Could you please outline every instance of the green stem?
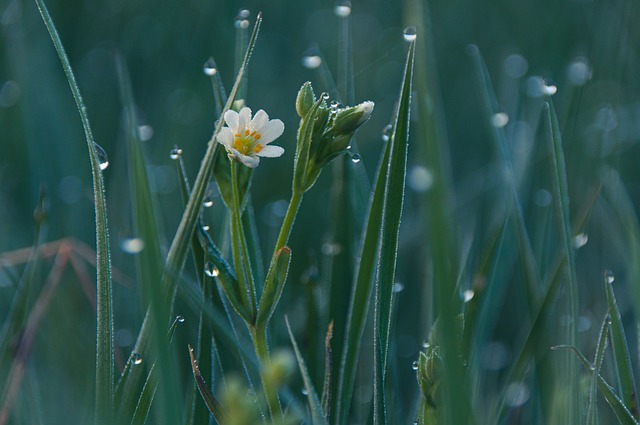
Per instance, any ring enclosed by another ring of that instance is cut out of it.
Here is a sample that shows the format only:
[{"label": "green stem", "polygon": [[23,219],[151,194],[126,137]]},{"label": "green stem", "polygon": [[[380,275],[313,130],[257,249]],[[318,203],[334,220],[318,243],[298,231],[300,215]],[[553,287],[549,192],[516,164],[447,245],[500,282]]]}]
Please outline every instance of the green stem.
[{"label": "green stem", "polygon": [[[257,309],[255,288],[250,266],[248,253],[244,231],[241,221],[241,216],[240,199],[238,190],[237,171],[236,169],[237,165],[232,159],[230,164],[233,195],[232,222],[232,238],[231,238],[234,261],[238,282],[243,286],[243,300],[247,305],[248,309],[253,312],[253,316],[255,316]],[[250,299],[247,299],[247,292]]]},{"label": "green stem", "polygon": [[293,192],[280,232],[276,245],[274,252],[274,254],[283,247],[287,244],[295,218],[297,214],[304,192],[294,187]]},{"label": "green stem", "polygon": [[256,327],[250,326],[250,331],[255,351],[260,363],[260,374],[263,390],[268,406],[271,418],[273,423],[280,423],[282,420],[282,412],[278,395],[277,388],[272,381],[265,374],[266,369],[270,364],[270,359],[265,327],[260,326]]}]

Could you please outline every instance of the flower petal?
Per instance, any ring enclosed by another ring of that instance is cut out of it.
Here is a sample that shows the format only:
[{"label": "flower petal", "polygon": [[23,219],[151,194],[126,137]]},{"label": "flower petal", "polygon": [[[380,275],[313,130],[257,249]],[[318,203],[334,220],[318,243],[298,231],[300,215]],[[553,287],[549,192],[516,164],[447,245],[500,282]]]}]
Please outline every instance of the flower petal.
[{"label": "flower petal", "polygon": [[264,110],[260,109],[256,113],[249,126],[251,130],[254,130],[260,133],[263,126],[268,123],[269,119],[268,115]]},{"label": "flower petal", "polygon": [[243,155],[241,155],[236,157],[242,164],[250,168],[256,168],[259,164],[259,159],[260,158]]},{"label": "flower petal", "polygon": [[243,107],[240,111],[239,114],[238,125],[237,129],[239,133],[245,131],[251,120],[251,109],[247,107]]},{"label": "flower petal", "polygon": [[277,157],[281,156],[284,152],[284,150],[282,147],[273,145],[267,145],[269,146],[264,146],[257,154],[257,156],[266,157]]},{"label": "flower petal", "polygon": [[266,145],[274,140],[284,133],[284,123],[278,119],[274,119],[263,125],[260,133],[261,137],[259,143],[263,145]]},{"label": "flower petal", "polygon": [[236,112],[232,110],[228,110],[224,115],[224,119],[227,125],[232,131],[233,132],[237,132],[239,119],[239,114]]},{"label": "flower petal", "polygon": [[227,148],[227,149],[232,148],[234,139],[233,131],[228,127],[223,127],[218,134],[217,137],[218,142]]}]

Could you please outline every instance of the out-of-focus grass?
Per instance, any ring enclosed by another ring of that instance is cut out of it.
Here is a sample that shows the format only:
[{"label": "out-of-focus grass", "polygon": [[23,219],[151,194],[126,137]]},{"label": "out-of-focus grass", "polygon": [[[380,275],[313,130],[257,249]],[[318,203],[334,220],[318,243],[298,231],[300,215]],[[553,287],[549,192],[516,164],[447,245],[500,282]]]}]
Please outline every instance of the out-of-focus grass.
[{"label": "out-of-focus grass", "polygon": [[[187,176],[193,181],[214,125],[214,97],[201,65],[213,54],[222,80],[229,89],[234,77],[235,17],[241,5],[266,17],[250,68],[247,103],[285,121],[284,157],[261,164],[251,191],[261,251],[271,253],[289,194],[297,120],[294,105],[296,91],[308,79],[319,90],[334,90],[300,60],[311,44],[319,47],[347,102],[366,98],[376,102],[375,114],[357,135],[362,167],[372,181],[382,144],[382,129],[393,115],[406,52],[401,33],[407,24],[418,27],[417,52],[405,204],[400,234],[387,369],[389,423],[413,421],[420,399],[413,366],[437,316],[449,334],[432,338],[445,352],[464,355],[451,369],[444,368],[444,406],[480,423],[550,423],[566,416],[570,398],[586,415],[589,393],[602,382],[579,367],[572,352],[550,351],[552,345],[574,344],[588,359],[604,359],[598,369],[622,402],[630,404],[629,390],[638,375],[636,328],[640,305],[637,288],[639,181],[637,166],[640,112],[638,5],[617,1],[428,3],[406,1],[402,6],[379,0],[354,3],[350,17],[352,58],[344,57],[341,21],[327,2],[188,2],[172,5],[112,0],[101,2],[48,3],[82,90],[97,141],[111,159],[105,177],[113,266],[130,278],[136,275],[136,258],[121,247],[141,230],[132,218],[127,171],[130,124],[138,130],[158,219],[158,250],[165,256],[183,211],[178,175],[168,153],[175,143],[181,147]],[[44,183],[47,221],[42,243],[72,237],[94,245],[93,195],[83,134],[67,84],[33,2],[9,0],[0,5],[0,224],[0,316],[7,334],[17,333],[7,323],[25,322],[54,263],[46,257],[33,264],[8,253],[32,244],[36,227],[31,216]],[[85,423],[93,418],[94,313],[81,288],[83,273],[78,268],[61,273],[57,291],[50,299],[25,363],[26,371],[12,411],[11,422]],[[325,172],[303,203],[289,244],[294,254],[287,284],[271,330],[271,347],[290,347],[282,314],[287,313],[316,391],[323,387],[325,331],[330,319],[326,309],[330,294],[327,264],[336,247],[325,239],[335,215],[327,208],[333,173]],[[199,339],[198,277],[189,266],[173,311],[186,319],[177,329],[173,343],[180,388],[194,388],[186,345]],[[117,371],[128,358],[144,315],[137,281],[127,287],[115,281],[113,295]],[[224,386],[220,368],[260,382],[255,364],[244,365],[238,356],[251,351],[245,331],[237,325],[239,354],[224,349],[235,336],[225,319],[211,321],[228,332],[213,341],[212,354],[224,363],[204,378],[216,390]],[[366,423],[372,419],[371,330],[366,330],[349,423]],[[606,331],[618,341],[607,349],[599,339],[601,322],[612,310],[601,282],[604,269],[612,270],[621,323]],[[553,97],[563,144],[557,139],[555,161],[544,129],[546,116],[540,77],[558,87]],[[114,58],[117,51],[130,71],[135,108],[124,118]],[[489,109],[467,48],[472,42],[482,54],[495,93]],[[218,242],[224,231],[222,202],[211,185],[215,205],[202,215]],[[24,317],[19,320],[8,314],[18,286],[29,281]],[[300,411],[302,381],[298,376],[281,395],[282,403]],[[616,420],[600,392],[588,413],[604,424]],[[558,204],[555,172],[566,164],[566,187],[558,186],[564,204]],[[465,313],[462,347],[456,345],[457,314]],[[226,305],[212,294],[213,306],[203,317],[214,317]],[[4,359],[0,369],[2,391],[13,363]],[[467,394],[446,389],[454,380],[470,384]],[[630,353],[629,368],[619,348],[625,335]],[[565,392],[560,372],[571,376],[571,395]],[[331,368],[339,371],[341,355],[337,352]]]}]

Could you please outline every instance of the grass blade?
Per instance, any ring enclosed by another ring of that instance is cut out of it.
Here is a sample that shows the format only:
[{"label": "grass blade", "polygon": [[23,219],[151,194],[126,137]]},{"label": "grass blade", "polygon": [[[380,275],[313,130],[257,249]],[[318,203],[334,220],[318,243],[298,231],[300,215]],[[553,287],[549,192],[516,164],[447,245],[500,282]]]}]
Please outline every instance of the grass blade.
[{"label": "grass blade", "polygon": [[284,288],[291,259],[291,251],[286,245],[275,253],[268,271],[255,322],[256,328],[266,328],[277,306]]},{"label": "grass blade", "polygon": [[374,424],[384,424],[388,422],[386,415],[386,368],[391,320],[391,312],[396,265],[399,229],[403,206],[408,143],[409,139],[409,121],[415,42],[411,42],[409,49],[400,97],[398,112],[388,147],[390,153],[386,179],[380,234],[380,246],[377,258],[377,274],[375,304],[374,331]]},{"label": "grass blade", "polygon": [[207,407],[219,424],[223,422],[224,415],[224,411],[221,405],[209,389],[204,379],[201,374],[196,362],[193,352],[193,350],[189,345],[189,351],[191,362],[192,371],[199,391]]},{"label": "grass blade", "polygon": [[[576,271],[571,222],[569,208],[569,198],[565,160],[557,117],[552,103],[545,104],[546,112],[546,128],[548,140],[551,144],[551,158],[553,170],[553,185],[559,214],[563,251],[567,258],[568,272],[569,315],[570,319],[567,336],[570,345],[578,347],[578,331],[577,327],[578,317],[578,300]],[[569,385],[570,402],[566,414],[567,423],[575,423],[580,421],[582,417],[581,412],[580,388],[577,367],[574,357],[568,356],[563,370],[566,376],[557,378],[559,383]]]},{"label": "grass blade", "polygon": [[638,404],[635,384],[628,345],[625,336],[620,313],[614,294],[611,278],[608,272],[605,272],[604,281],[611,320],[611,331],[610,333],[618,380],[622,395],[622,401],[635,418],[638,419]]},{"label": "grass blade", "polygon": [[322,406],[314,387],[303,358],[291,330],[287,317],[285,315],[285,321],[291,342],[294,349],[307,394],[307,397],[312,416],[312,424],[316,425],[327,424],[326,419],[322,409]]},{"label": "grass blade", "polygon": [[107,210],[101,166],[85,106],[69,61],[56,28],[43,0],[35,0],[36,4],[46,26],[60,59],[80,115],[88,148],[92,174],[96,221],[97,285],[97,330],[96,353],[96,397],[95,420],[96,424],[107,424],[111,422],[114,387],[114,364],[112,290],[109,242],[108,235]]},{"label": "grass blade", "polygon": [[[606,382],[602,376],[597,374],[598,388],[613,411],[620,423],[624,425],[639,425],[638,421],[633,416],[626,407],[622,401],[615,393],[613,388]],[[569,349],[574,352],[577,358],[588,371],[592,374],[596,373],[592,366],[580,351],[575,346],[562,346],[551,347],[553,350],[562,349]]]},{"label": "grass blade", "polygon": [[607,345],[608,330],[610,325],[610,318],[608,314],[603,321],[599,335],[593,367],[595,372],[592,377],[591,389],[590,394],[590,398],[586,415],[586,425],[597,425],[598,421],[597,406],[597,396],[598,380],[597,378],[600,374],[600,370],[604,359],[604,355]]}]

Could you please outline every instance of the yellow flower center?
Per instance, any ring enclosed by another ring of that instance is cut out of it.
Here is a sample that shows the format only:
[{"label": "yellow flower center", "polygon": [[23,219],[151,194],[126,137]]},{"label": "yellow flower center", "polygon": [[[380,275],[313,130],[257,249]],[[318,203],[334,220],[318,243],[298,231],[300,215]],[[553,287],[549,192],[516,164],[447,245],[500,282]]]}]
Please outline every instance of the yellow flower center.
[{"label": "yellow flower center", "polygon": [[234,134],[234,142],[233,146],[237,151],[243,155],[247,155],[252,152],[257,153],[262,150],[263,146],[257,142],[261,138],[261,134],[257,133],[255,130],[250,132],[249,130],[245,130],[243,134],[238,133]]}]

